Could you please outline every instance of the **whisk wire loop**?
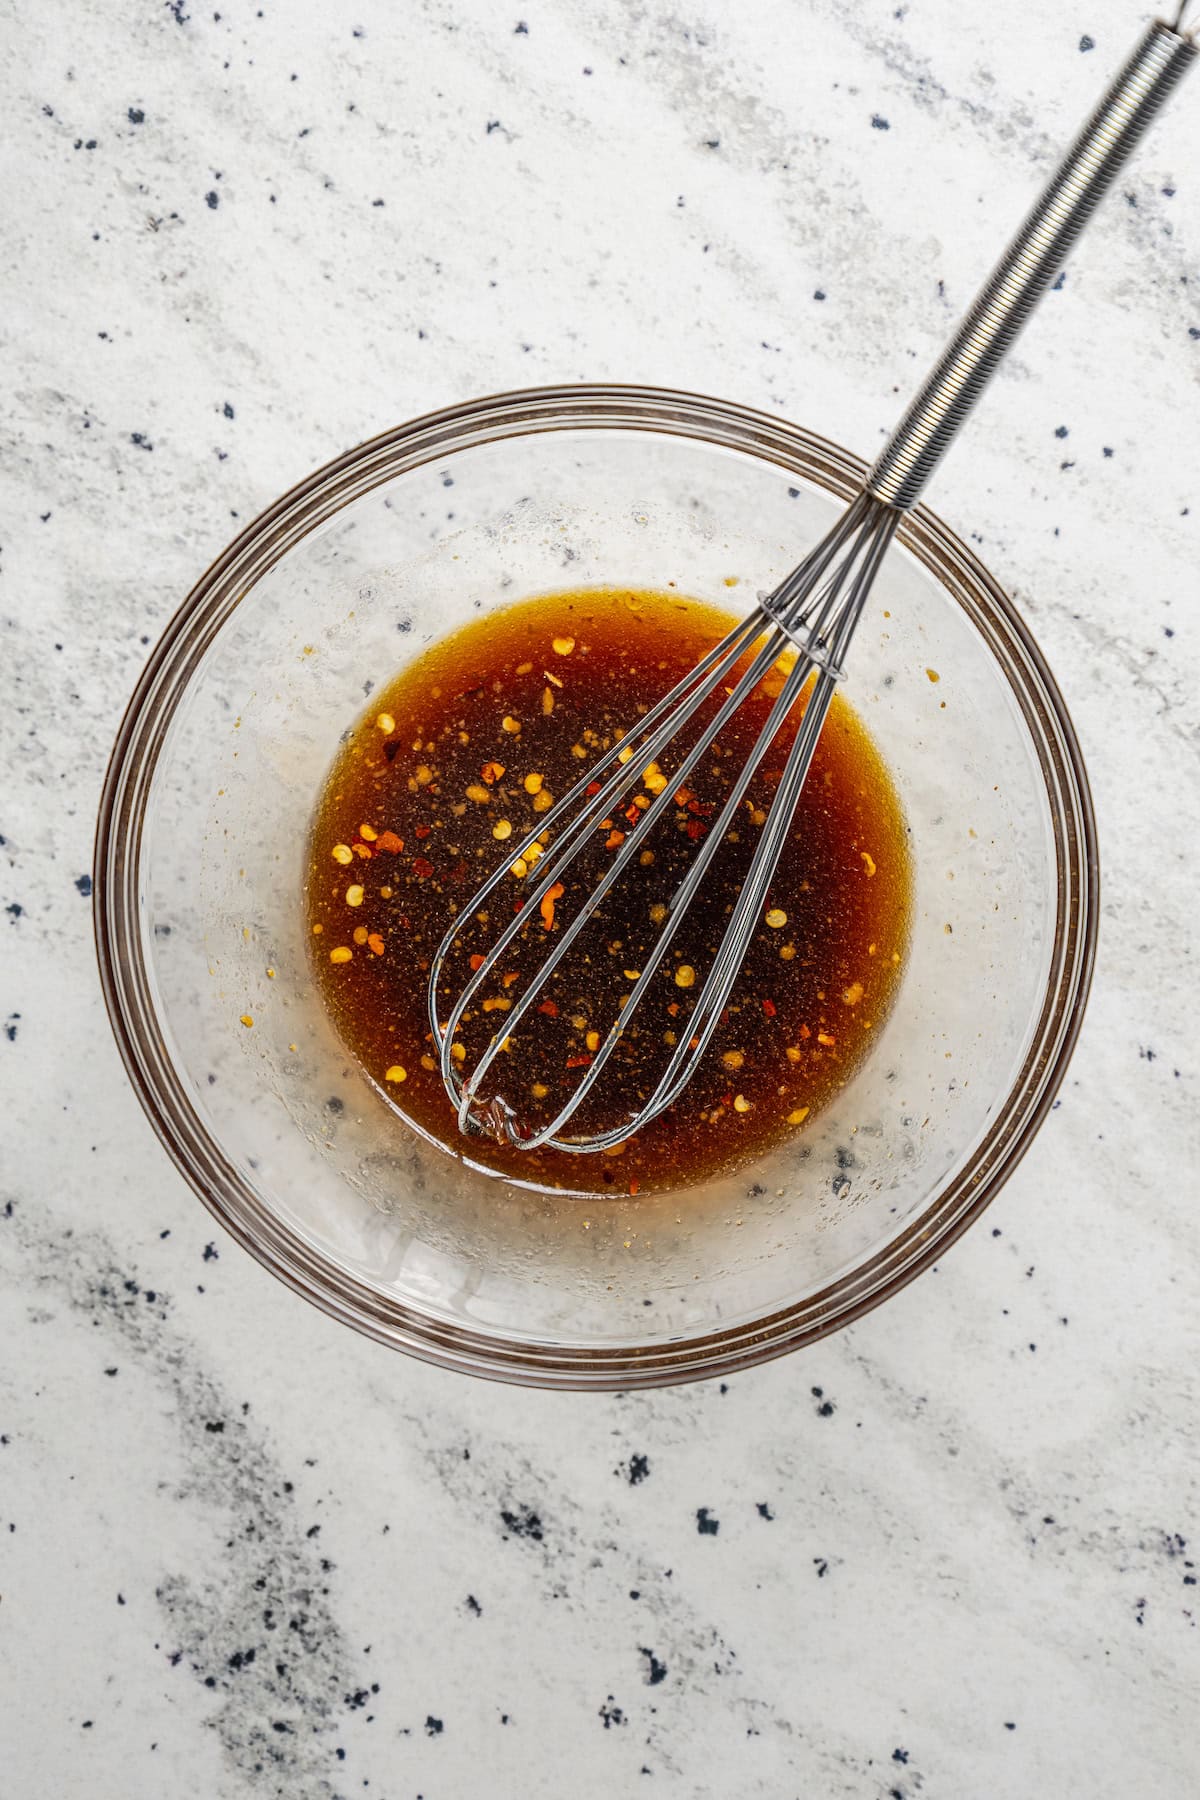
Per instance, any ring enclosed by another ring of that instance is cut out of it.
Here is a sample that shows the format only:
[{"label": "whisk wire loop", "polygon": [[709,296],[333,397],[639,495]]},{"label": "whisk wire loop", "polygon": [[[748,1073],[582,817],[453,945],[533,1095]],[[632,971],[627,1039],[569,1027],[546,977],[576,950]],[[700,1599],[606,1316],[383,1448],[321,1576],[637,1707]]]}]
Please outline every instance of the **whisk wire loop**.
[{"label": "whisk wire loop", "polygon": [[[671,1104],[688,1080],[718,1024],[757,922],[836,683],[834,670],[843,660],[879,561],[895,529],[897,514],[869,496],[859,496],[828,534],[770,596],[770,607],[759,606],[567,792],[484,885],[451,928],[435,956],[430,987],[432,1026],[441,1043],[441,1071],[464,1131],[480,1128],[480,1115],[529,1150],[544,1145],[581,1153],[612,1147]],[[662,931],[626,1002],[569,1098],[548,1123],[530,1132],[500,1095],[480,1106],[480,1093],[498,1058],[546,991],[547,983],[721,733],[762,681],[790,651],[795,657],[753,746],[667,911]],[[804,717],[718,952],[696,1002],[689,1029],[637,1117],[585,1136],[561,1136],[596,1085],[630,1024],[738,814],[758,766],[811,682]],[[751,658],[645,811],[585,900],[557,930],[540,968],[468,1075],[455,1068],[452,1045],[467,1008],[587,844],[597,824],[616,812],[667,748],[752,650]],[[479,914],[518,860],[545,842],[528,895],[475,969],[446,1019],[439,1017],[438,997],[442,968],[460,935],[463,917]]]}]

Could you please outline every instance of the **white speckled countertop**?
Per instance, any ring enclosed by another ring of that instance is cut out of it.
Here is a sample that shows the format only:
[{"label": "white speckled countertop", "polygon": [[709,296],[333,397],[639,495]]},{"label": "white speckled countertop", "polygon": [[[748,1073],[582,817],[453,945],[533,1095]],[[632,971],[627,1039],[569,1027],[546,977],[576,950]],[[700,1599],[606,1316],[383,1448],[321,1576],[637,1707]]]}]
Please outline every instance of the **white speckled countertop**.
[{"label": "white speckled countertop", "polygon": [[0,863],[5,1122],[0,1216],[0,1791],[12,1800],[560,1800],[635,1795],[977,1800],[1183,1800],[1196,1792],[1200,1077],[1194,932],[1200,712],[1200,75],[1162,119],[937,484],[934,502],[1020,600],[1065,688],[1095,782],[1106,882],[1100,966],[1085,1032],[1057,1109],[999,1202],[935,1273],[822,1347],[721,1385],[585,1400],[477,1385],[390,1355],[316,1314],[225,1240],[170,1166],[124,1081],[98,994],[88,916],[92,820],[108,745],[147,648],[191,582],[239,525],[314,465],[405,416],[486,390],[584,378],[643,380],[740,397],[870,453],[1061,145],[1141,28],[1124,0],[967,9],[951,0],[762,0],[742,7],[572,0],[355,0],[355,5],[13,0],[2,50],[5,127],[4,336]]}]

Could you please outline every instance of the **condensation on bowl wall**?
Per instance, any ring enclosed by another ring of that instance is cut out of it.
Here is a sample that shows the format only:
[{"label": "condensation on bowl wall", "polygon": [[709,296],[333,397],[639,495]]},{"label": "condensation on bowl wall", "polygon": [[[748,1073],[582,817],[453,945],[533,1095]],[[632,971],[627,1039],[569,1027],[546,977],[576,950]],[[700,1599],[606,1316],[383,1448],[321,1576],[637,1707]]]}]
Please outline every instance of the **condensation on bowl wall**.
[{"label": "condensation on bowl wall", "polygon": [[[1094,858],[1085,782],[1061,702],[1001,597],[968,553],[926,516],[887,562],[854,648],[847,688],[895,774],[912,834],[917,899],[907,969],[892,1018],[859,1073],[789,1149],[711,1188],[663,1197],[564,1202],[475,1172],[405,1127],[338,1040],[310,980],[300,884],[310,810],[343,731],[398,664],[482,610],[566,585],[668,586],[734,609],[779,578],[828,524],[858,465],[818,439],[717,403],[607,389],[511,397],[420,422],[345,458],[252,527],[192,595],[160,655],[157,691],[140,690],[113,763],[98,849],[100,951],[118,1036],[159,1131],[204,1197],[263,1260],[340,1316],[390,1341],[477,1372],[577,1385],[624,1385],[715,1372],[829,1330],[891,1288],[958,1229],[1019,1149],[1057,1082],[1086,988],[1095,915]],[[122,933],[136,946],[137,981],[129,980]]]}]

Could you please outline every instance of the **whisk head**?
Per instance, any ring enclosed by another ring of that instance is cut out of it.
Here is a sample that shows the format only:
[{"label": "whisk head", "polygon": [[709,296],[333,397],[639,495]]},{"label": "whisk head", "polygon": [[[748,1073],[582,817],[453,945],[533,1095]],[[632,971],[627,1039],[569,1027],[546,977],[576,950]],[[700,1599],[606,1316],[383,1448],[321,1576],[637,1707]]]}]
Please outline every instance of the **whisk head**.
[{"label": "whisk head", "polygon": [[[628,731],[604,749],[518,845],[506,844],[504,859],[455,917],[430,966],[429,1013],[443,1078],[464,1134],[488,1133],[530,1150],[546,1146],[578,1154],[612,1149],[675,1103],[700,1064],[738,980],[751,938],[763,920],[765,903],[851,640],[899,515],[894,508],[863,491],[803,561]],[[510,1098],[520,1084],[504,1078],[519,1062],[522,1039],[559,1010],[546,996],[573,966],[589,962],[588,934],[617,883],[636,879],[653,859],[644,848],[737,715],[766,684],[771,705],[717,812],[694,832],[694,850],[676,890],[649,911],[659,935],[641,952],[604,1034],[590,1032],[588,1054],[574,1057],[574,1082],[548,1119],[531,1120]],[[736,886],[727,924],[705,970],[670,968],[670,949],[724,846],[733,841],[748,791],[770,750],[791,729],[793,734],[749,861]],[[653,984],[673,980],[682,1012],[667,1053],[617,1119],[603,1103],[603,1076],[630,1049],[638,1012]],[[501,968],[513,963],[503,1000],[484,997]],[[521,893],[511,911],[502,904],[517,874]],[[629,831],[605,830],[621,814],[631,822]]]}]

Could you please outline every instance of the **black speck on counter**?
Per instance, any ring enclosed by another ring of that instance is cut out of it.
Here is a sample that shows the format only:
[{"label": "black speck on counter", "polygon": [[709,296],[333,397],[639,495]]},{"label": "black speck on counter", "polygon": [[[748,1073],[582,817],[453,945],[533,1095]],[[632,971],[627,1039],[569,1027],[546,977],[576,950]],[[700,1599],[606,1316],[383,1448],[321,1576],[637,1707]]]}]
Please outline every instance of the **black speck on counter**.
[{"label": "black speck on counter", "polygon": [[235,411],[231,403],[225,402],[223,406],[223,416],[227,419],[232,421],[235,417]]},{"label": "black speck on counter", "polygon": [[650,1463],[648,1457],[642,1453],[632,1453],[628,1463],[619,1466],[615,1473],[624,1476],[629,1485],[638,1485],[646,1479],[650,1472]]},{"label": "black speck on counter", "polygon": [[1054,435],[1057,439],[1064,439],[1070,434],[1068,429],[1065,425],[1061,425],[1055,429]]},{"label": "black speck on counter", "polygon": [[145,117],[145,113],[143,109],[139,108],[130,107],[127,112],[128,119],[131,124],[138,125],[144,123]]},{"label": "black speck on counter", "polygon": [[756,1509],[759,1516],[766,1521],[774,1521],[775,1515],[767,1502],[760,1502],[756,1504]]},{"label": "black speck on counter", "polygon": [[76,878],[74,885],[81,896],[86,898],[91,896],[93,889],[92,877],[88,874],[82,874]]},{"label": "black speck on counter", "polygon": [[468,1594],[465,1603],[469,1611],[478,1617],[482,1615],[482,1608],[476,1597],[472,1594]]},{"label": "black speck on counter", "polygon": [[203,1260],[207,1262],[219,1259],[219,1253],[214,1244],[210,1242],[205,1247],[203,1253]]},{"label": "black speck on counter", "polygon": [[718,1519],[712,1516],[709,1507],[702,1507],[697,1510],[696,1516],[698,1534],[703,1535],[717,1535],[720,1528],[720,1523]]},{"label": "black speck on counter", "polygon": [[639,1654],[647,1660],[646,1684],[650,1686],[658,1685],[664,1681],[668,1671],[666,1663],[660,1660],[651,1649],[644,1647],[639,1647]]},{"label": "black speck on counter", "polygon": [[1095,40],[1089,35],[1085,34],[1080,37],[1078,49],[1082,54],[1090,51],[1095,48]]},{"label": "black speck on counter", "polygon": [[530,1539],[537,1542],[543,1541],[544,1536],[543,1525],[538,1513],[527,1507],[522,1507],[516,1510],[501,1509],[500,1515],[508,1533],[515,1537]]},{"label": "black speck on counter", "polygon": [[205,194],[205,202],[209,209],[216,210],[219,205],[219,195],[215,190],[211,190]]},{"label": "black speck on counter", "polygon": [[872,128],[877,130],[886,131],[890,129],[890,122],[885,118],[878,114],[873,114],[871,121]]},{"label": "black speck on counter", "polygon": [[902,1764],[907,1764],[909,1760],[909,1753],[904,1748],[894,1748],[892,1755],[892,1760],[897,1763]]},{"label": "black speck on counter", "polygon": [[625,1724],[626,1720],[623,1710],[618,1706],[614,1704],[613,1696],[609,1694],[599,1710],[598,1715],[601,1719],[605,1730]]},{"label": "black speck on counter", "polygon": [[427,1715],[424,1728],[428,1736],[435,1737],[442,1734],[444,1730],[444,1721],[431,1715]]},{"label": "black speck on counter", "polygon": [[835,1404],[824,1397],[824,1390],[818,1386],[814,1386],[811,1391],[818,1404],[815,1410],[818,1416],[826,1418],[832,1416],[836,1409]]}]

